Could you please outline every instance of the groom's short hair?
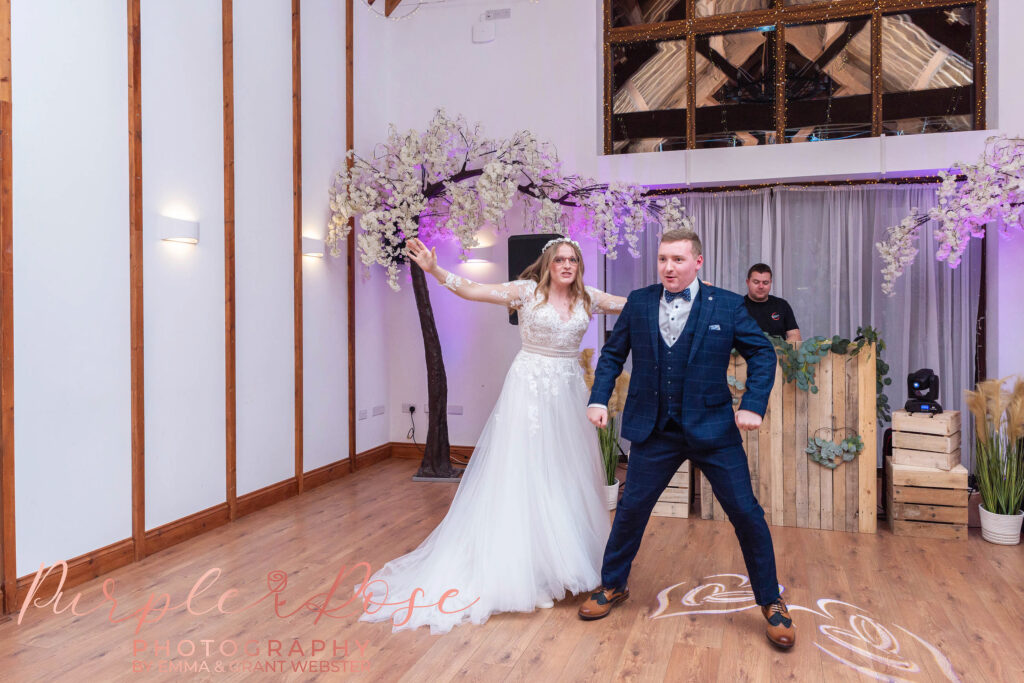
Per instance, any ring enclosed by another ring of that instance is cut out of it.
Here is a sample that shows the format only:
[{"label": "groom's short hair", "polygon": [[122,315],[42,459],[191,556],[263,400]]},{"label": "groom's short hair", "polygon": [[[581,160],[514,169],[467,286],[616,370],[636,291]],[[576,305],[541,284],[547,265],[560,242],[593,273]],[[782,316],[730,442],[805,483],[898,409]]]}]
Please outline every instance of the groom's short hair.
[{"label": "groom's short hair", "polygon": [[661,237],[660,244],[682,241],[687,241],[691,243],[691,249],[694,257],[702,255],[702,243],[697,233],[692,230],[684,228],[665,231]]}]

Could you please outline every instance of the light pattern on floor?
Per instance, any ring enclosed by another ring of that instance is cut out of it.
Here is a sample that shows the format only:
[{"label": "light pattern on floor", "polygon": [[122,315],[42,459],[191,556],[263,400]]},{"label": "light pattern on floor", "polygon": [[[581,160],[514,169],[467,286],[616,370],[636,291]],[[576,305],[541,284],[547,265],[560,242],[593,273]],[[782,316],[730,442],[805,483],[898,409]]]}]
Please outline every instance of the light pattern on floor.
[{"label": "light pattern on floor", "polygon": [[[930,672],[942,673],[948,681],[960,682],[947,657],[931,643],[897,624],[884,624],[856,605],[830,598],[820,598],[814,608],[789,604],[790,614],[804,612],[829,622],[817,624],[817,630],[824,638],[813,643],[816,648],[834,660],[870,678],[883,681],[907,682],[932,679]],[[704,578],[702,583],[689,589],[679,598],[673,599],[672,593],[681,589],[689,582],[680,582],[662,590],[657,596],[658,606],[649,618],[658,619],[696,615],[720,615],[750,610],[757,607],[748,577],[741,574],[719,574]],[[903,645],[898,638],[899,633],[909,636]],[[920,662],[913,659],[914,655],[920,655]]]}]

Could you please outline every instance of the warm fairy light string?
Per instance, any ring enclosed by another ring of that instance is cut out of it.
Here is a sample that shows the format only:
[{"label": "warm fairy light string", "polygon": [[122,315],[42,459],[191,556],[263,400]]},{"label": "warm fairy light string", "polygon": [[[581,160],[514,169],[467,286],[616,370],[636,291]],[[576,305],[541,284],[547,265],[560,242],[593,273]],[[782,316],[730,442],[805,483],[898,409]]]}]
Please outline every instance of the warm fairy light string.
[{"label": "warm fairy light string", "polygon": [[[635,29],[631,27],[611,27],[611,0],[605,0],[605,49],[647,42],[673,40],[691,41],[700,36],[758,30],[750,26],[749,16],[741,12],[728,15],[718,15],[713,29],[697,32],[694,28],[695,18],[668,23],[677,25],[681,30],[666,31],[666,24],[649,24]],[[883,16],[924,9],[944,10],[949,7],[936,6],[927,0],[901,3],[897,6],[890,6],[876,0],[872,8],[865,8],[862,14],[851,16],[848,8],[835,7],[831,3],[820,8],[804,5],[772,9],[763,26],[772,26],[775,31],[791,26],[828,23],[832,21],[847,21],[867,17],[871,19],[872,29],[881,41],[881,29],[874,29],[875,21],[880,23]],[[982,55],[982,78],[980,84],[974,83],[979,93],[974,103],[974,129],[984,129],[986,122],[977,120],[987,100],[988,65],[985,26],[976,31],[977,41],[976,55]],[[975,26],[986,17],[986,0],[978,0],[967,5],[962,5],[956,9],[973,8]],[[613,93],[609,93],[604,99],[604,113],[606,121],[612,122]],[[884,120],[881,96],[872,104],[872,120]],[[872,59],[871,70],[873,82],[877,75],[880,82],[881,60]],[[786,24],[786,16],[797,8],[808,14],[789,20],[798,23]],[[785,78],[776,73],[776,88],[784,88]],[[609,145],[614,145],[612,127],[608,124]],[[628,28],[628,38],[616,38],[616,34]],[[711,17],[697,17],[702,23]],[[614,72],[610,78],[614,88]],[[688,79],[687,88],[693,86]],[[614,71],[614,57],[611,65]],[[876,52],[872,46],[872,56]],[[956,0],[950,0],[952,6]]]},{"label": "warm fairy light string", "polygon": [[877,180],[873,179],[852,180],[816,181],[804,183],[773,183],[749,184],[723,187],[693,188],[682,187],[678,188],[662,188],[649,190],[646,194],[670,196],[695,193],[706,194],[724,194],[771,189],[811,189],[819,187],[891,186],[910,185],[918,184],[923,185],[936,185],[941,183],[941,178],[934,176],[924,176],[922,177],[909,177]]}]

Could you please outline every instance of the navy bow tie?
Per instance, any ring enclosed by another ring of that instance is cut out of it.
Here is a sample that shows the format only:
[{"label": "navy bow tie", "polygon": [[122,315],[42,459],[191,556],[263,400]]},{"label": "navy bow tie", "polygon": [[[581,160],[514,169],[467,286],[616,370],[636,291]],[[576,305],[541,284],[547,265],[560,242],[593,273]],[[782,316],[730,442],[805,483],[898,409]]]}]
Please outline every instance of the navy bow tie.
[{"label": "navy bow tie", "polygon": [[664,292],[665,299],[667,303],[671,303],[674,298],[681,296],[683,300],[687,302],[691,301],[691,293],[689,288],[684,289],[679,292],[673,293],[666,290]]}]

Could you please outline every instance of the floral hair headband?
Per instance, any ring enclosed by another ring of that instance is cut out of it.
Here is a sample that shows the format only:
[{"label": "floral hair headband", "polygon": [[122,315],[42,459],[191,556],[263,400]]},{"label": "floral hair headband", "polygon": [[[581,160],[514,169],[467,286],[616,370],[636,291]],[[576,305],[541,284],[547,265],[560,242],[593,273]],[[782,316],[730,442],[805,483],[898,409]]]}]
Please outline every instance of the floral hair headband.
[{"label": "floral hair headband", "polygon": [[549,241],[544,246],[542,253],[546,252],[548,248],[554,245],[561,243],[568,243],[574,245],[578,251],[582,252],[581,248],[578,242],[568,237],[563,236]]}]

